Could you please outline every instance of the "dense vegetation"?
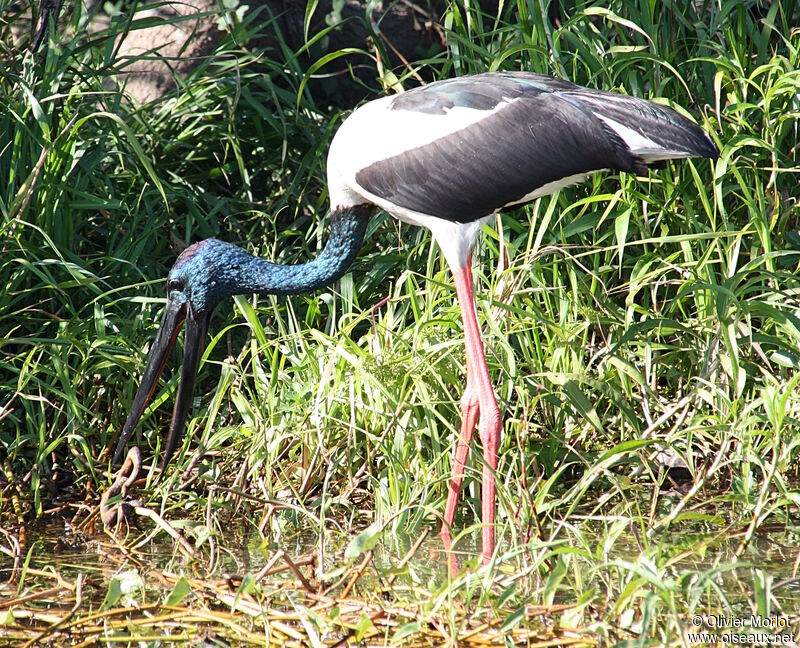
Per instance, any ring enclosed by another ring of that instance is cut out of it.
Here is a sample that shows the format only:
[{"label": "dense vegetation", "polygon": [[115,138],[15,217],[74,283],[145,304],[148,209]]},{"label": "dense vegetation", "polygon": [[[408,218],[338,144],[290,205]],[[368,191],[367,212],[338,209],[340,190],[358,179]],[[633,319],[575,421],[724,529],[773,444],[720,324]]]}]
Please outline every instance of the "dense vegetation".
[{"label": "dense vegetation", "polygon": [[[795,612],[791,582],[798,544],[796,476],[800,449],[799,155],[800,39],[797,4],[784,1],[574,0],[504,3],[496,15],[481,13],[473,3],[454,2],[439,22],[447,43],[440,54],[388,69],[379,34],[373,51],[320,53],[326,33],[308,33],[316,62],[280,43],[266,55],[247,46],[267,16],[231,19],[217,52],[189,74],[177,91],[142,107],[124,101],[125,61],[115,57],[117,35],[149,25],[132,11],[118,14],[103,29],[89,29],[95,14],[78,2],[36,57],[13,29],[28,11],[12,0],[0,0],[0,441],[2,515],[31,521],[56,502],[81,500],[108,486],[106,450],[125,420],[163,304],[163,277],[183,245],[212,235],[282,262],[303,261],[323,246],[326,235],[325,160],[328,142],[346,114],[330,106],[327,68],[336,59],[373,67],[374,94],[436,78],[500,69],[534,70],[671,104],[699,122],[721,149],[719,161],[680,161],[643,177],[602,172],[586,183],[500,215],[476,249],[476,279],[489,363],[505,419],[501,453],[497,563],[480,584],[461,575],[442,588],[410,566],[412,587],[383,596],[414,601],[422,622],[434,618],[458,635],[461,606],[489,610],[509,626],[539,623],[518,612],[531,602],[577,604],[559,617],[562,625],[625,639],[676,641],[694,614],[722,611]],[[441,516],[464,379],[462,334],[452,281],[428,234],[379,215],[351,272],[327,290],[290,299],[238,297],[215,314],[189,427],[193,435],[166,480],[142,492],[166,517],[205,516],[201,548],[224,544],[232,509],[252,531],[264,512],[258,502],[231,498],[227,490],[282,501],[264,530],[274,547],[304,528],[326,552],[342,547],[369,523],[390,564]],[[146,459],[158,455],[177,376],[160,386],[137,435]],[[473,484],[457,530],[466,529],[460,546],[470,557],[479,533],[479,492]],[[481,454],[473,452],[469,477],[477,477]],[[187,488],[180,487],[191,462],[195,474]],[[334,552],[325,569],[345,560]]]}]

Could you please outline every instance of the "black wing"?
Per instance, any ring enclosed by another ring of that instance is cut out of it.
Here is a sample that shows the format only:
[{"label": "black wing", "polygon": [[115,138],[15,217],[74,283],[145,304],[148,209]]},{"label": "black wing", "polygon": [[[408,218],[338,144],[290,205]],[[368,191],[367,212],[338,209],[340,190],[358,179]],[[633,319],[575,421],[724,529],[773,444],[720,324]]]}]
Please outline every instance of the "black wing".
[{"label": "black wing", "polygon": [[369,192],[405,209],[458,222],[468,222],[479,219],[506,205],[517,202],[543,186],[573,176],[607,168],[640,173],[657,157],[644,158],[635,154],[614,127],[619,124],[664,148],[664,157],[716,156],[716,149],[700,127],[671,110],[644,100],[586,89],[559,79],[530,73],[492,73],[440,82],[404,93],[393,100],[390,109],[432,114],[446,114],[448,109],[458,106],[486,111],[486,117],[458,131],[367,166],[356,174],[356,182]]}]

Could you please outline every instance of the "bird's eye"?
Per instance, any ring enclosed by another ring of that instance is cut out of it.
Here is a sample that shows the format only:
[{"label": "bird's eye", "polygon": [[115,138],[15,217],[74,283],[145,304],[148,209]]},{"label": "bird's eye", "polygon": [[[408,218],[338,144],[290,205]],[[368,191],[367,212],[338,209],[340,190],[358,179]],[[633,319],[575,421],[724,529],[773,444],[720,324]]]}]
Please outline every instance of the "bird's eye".
[{"label": "bird's eye", "polygon": [[176,279],[169,279],[167,285],[167,292],[168,294],[175,290],[180,290],[182,286],[181,282]]}]

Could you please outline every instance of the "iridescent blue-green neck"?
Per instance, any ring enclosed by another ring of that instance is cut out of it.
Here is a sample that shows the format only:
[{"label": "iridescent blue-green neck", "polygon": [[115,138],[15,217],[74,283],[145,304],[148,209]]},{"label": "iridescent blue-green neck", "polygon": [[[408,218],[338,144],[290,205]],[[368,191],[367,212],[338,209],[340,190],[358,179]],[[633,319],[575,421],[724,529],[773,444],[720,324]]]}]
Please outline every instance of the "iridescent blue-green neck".
[{"label": "iridescent blue-green neck", "polygon": [[372,208],[361,206],[349,210],[332,213],[329,238],[325,246],[316,258],[306,263],[287,265],[279,265],[251,255],[230,255],[223,259],[228,266],[223,270],[224,281],[220,287],[229,294],[257,293],[283,295],[302,293],[322,287],[341,277],[352,263],[361,247]]},{"label": "iridescent blue-green neck", "polygon": [[310,291],[328,284],[341,277],[354,260],[361,246],[373,207],[369,205],[358,205],[334,211],[331,216],[330,233],[327,244],[317,257],[307,263],[288,265],[279,265],[253,255],[239,247],[214,239],[207,239],[187,248],[178,258],[168,277],[168,291],[172,291],[171,286],[183,293],[195,312],[207,312],[224,298],[238,294],[258,293],[263,294],[286,295]]}]

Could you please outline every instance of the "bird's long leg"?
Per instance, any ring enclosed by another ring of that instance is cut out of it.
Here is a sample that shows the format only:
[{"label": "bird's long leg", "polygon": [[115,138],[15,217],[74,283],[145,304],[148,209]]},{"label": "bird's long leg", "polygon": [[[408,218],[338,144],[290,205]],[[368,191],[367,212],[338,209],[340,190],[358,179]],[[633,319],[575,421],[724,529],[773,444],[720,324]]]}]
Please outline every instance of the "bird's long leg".
[{"label": "bird's long leg", "polygon": [[469,364],[467,364],[467,372],[466,387],[461,399],[461,428],[455,452],[443,522],[440,534],[447,554],[448,566],[451,574],[454,578],[460,569],[460,563],[456,554],[451,551],[452,547],[451,529],[453,525],[463,479],[465,465],[479,412],[479,403],[477,391],[473,388]]},{"label": "bird's long leg", "polygon": [[[444,516],[444,521],[441,532],[443,537],[447,535],[446,540],[450,541],[450,531],[453,525],[463,479],[465,465],[479,412],[479,402],[478,393],[473,384],[472,370],[469,355],[466,364],[466,385],[460,401],[461,415],[461,425],[454,458]],[[468,280],[471,286],[471,260],[468,255],[466,265],[470,276]]]},{"label": "bird's long leg", "polygon": [[[463,321],[468,375],[467,389],[462,400],[462,405],[466,402],[461,436],[457,446],[453,477],[447,503],[445,523],[453,521],[448,516],[452,498],[453,509],[458,498],[458,491],[453,489],[460,486],[460,479],[463,475],[463,460],[459,465],[459,453],[463,454],[464,461],[475,423],[476,411],[479,418],[479,433],[483,446],[482,497],[482,549],[484,564],[488,563],[494,551],[494,529],[496,488],[495,477],[501,425],[501,418],[488,371],[477,316],[472,283],[471,265],[468,257],[461,267],[453,269],[456,290]],[[460,468],[460,475],[454,474]],[[477,399],[477,408],[473,405]]]},{"label": "bird's long leg", "polygon": [[456,554],[452,552],[452,541],[451,530],[453,525],[463,479],[465,465],[476,422],[479,414],[479,404],[477,392],[472,386],[471,373],[468,363],[467,370],[466,387],[461,399],[461,429],[457,442],[443,521],[440,534],[447,556],[448,567],[452,578],[460,571],[460,562]]},{"label": "bird's long leg", "polygon": [[460,433],[457,443],[445,509],[444,520],[441,533],[449,539],[450,530],[453,525],[463,479],[464,469],[479,411],[479,401],[477,391],[473,388],[470,368],[468,363],[466,387],[460,402],[461,408],[461,424]]}]

